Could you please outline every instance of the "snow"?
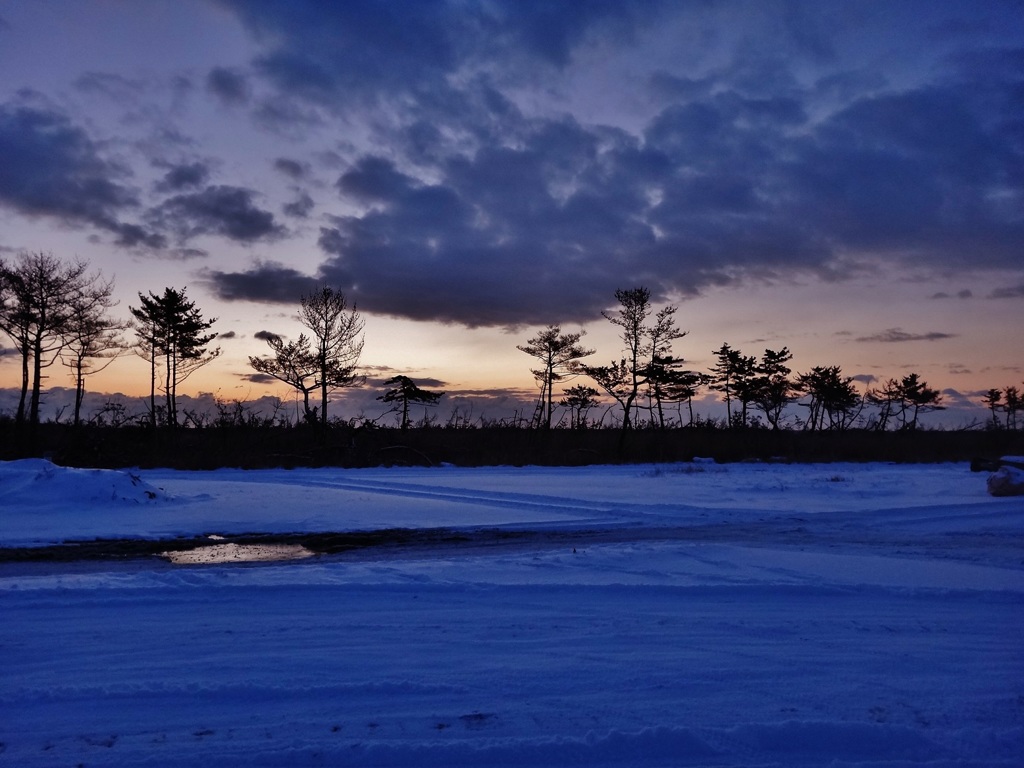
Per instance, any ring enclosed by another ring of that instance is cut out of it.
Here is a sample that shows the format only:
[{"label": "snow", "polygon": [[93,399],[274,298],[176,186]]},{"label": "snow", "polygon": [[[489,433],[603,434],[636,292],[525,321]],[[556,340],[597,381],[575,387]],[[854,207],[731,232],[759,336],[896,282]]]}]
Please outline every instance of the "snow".
[{"label": "snow", "polygon": [[[0,464],[0,660],[0,765],[209,766],[728,766],[1020,766],[1024,742],[1024,499],[990,497],[985,478],[962,465],[809,464],[694,464],[571,468],[440,468],[199,472],[76,470],[34,460]],[[11,554],[28,548],[119,538],[177,542],[176,556],[18,562]],[[393,544],[322,555],[286,540],[288,534],[404,530]],[[231,540],[249,534],[281,534],[258,545]],[[422,535],[438,529],[461,536],[461,543]]]}]

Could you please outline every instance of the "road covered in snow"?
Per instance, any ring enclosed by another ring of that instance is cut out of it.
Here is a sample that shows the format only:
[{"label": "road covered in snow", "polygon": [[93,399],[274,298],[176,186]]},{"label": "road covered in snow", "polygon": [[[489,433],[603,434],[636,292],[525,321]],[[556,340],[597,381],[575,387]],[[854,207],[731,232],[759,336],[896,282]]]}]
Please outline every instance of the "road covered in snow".
[{"label": "road covered in snow", "polygon": [[31,460],[0,464],[0,765],[307,766],[325,765],[440,766],[1020,766],[1024,741],[1024,499],[989,497],[984,478],[964,465],[806,464],[693,464],[570,468],[440,468],[200,472],[78,470]]}]

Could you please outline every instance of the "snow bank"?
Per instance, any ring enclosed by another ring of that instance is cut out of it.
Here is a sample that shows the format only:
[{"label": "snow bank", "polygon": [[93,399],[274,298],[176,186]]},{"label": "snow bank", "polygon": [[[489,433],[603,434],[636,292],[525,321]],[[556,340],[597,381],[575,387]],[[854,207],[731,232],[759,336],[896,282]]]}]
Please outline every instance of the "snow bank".
[{"label": "snow bank", "polygon": [[14,505],[51,508],[86,504],[123,505],[150,504],[168,500],[169,496],[163,490],[148,483],[136,472],[117,470],[65,468],[44,459],[26,459],[2,463],[0,474],[0,505],[10,506]]}]

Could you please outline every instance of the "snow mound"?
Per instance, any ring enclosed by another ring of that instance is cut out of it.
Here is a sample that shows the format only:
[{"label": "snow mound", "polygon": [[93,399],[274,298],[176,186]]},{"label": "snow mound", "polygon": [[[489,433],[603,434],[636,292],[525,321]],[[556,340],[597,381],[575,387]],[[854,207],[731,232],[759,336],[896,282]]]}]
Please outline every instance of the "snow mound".
[{"label": "snow mound", "polygon": [[994,496],[1024,496],[1024,470],[1013,466],[1003,466],[988,478],[987,483],[988,492]]},{"label": "snow mound", "polygon": [[121,505],[150,504],[171,498],[165,491],[142,480],[140,476],[124,470],[80,469],[62,467],[44,459],[27,459],[0,463],[0,506],[40,506],[93,504],[97,503]]}]

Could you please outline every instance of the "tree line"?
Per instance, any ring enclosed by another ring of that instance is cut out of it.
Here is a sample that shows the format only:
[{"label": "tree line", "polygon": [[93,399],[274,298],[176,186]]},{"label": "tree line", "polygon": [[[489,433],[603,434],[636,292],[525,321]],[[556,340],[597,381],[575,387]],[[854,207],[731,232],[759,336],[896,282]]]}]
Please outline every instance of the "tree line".
[{"label": "tree line", "polygon": [[[531,370],[542,392],[532,425],[549,429],[552,425],[552,394],[556,383],[584,375],[597,386],[577,385],[564,390],[560,404],[568,411],[570,427],[585,428],[589,411],[598,406],[601,393],[619,405],[620,428],[627,430],[642,425],[663,429],[669,426],[693,426],[701,421],[693,413],[693,400],[703,389],[719,393],[726,408],[726,428],[766,427],[775,430],[782,428],[785,408],[797,403],[807,409],[804,417],[796,417],[793,425],[806,430],[845,430],[857,425],[883,431],[890,429],[915,430],[922,414],[943,409],[941,394],[914,372],[858,394],[853,377],[844,376],[839,366],[818,366],[794,376],[789,348],[765,349],[760,357],[745,354],[726,343],[713,352],[715,363],[707,373],[685,369],[685,360],[673,354],[672,343],[688,334],[678,328],[675,317],[678,307],[669,305],[655,312],[648,289],[641,287],[616,291],[618,310],[602,314],[619,329],[623,355],[607,365],[590,365],[581,361],[595,352],[578,344],[584,333],[563,333],[559,325],[550,325],[518,349],[542,361],[542,366]],[[665,417],[668,406],[686,404],[688,419],[684,424],[679,417],[672,423]],[[870,420],[864,416],[868,406],[874,406]]]},{"label": "tree line", "polygon": [[[921,415],[944,408],[941,395],[913,372],[861,393],[839,366],[819,366],[794,374],[789,348],[765,349],[760,356],[747,355],[725,343],[713,353],[715,362],[708,371],[689,370],[672,346],[688,334],[677,326],[677,306],[654,307],[647,287],[616,290],[616,308],[601,314],[618,329],[620,355],[603,366],[584,362],[597,352],[580,344],[586,331],[564,332],[560,324],[550,324],[516,348],[538,361],[530,370],[540,389],[533,416],[520,422],[536,429],[563,427],[581,429],[613,425],[623,430],[702,426],[840,431],[857,427],[881,431],[918,429]],[[21,388],[15,419],[19,423],[38,424],[44,382],[57,362],[67,368],[75,386],[73,424],[81,424],[86,380],[123,355],[134,354],[148,362],[150,381],[146,424],[171,428],[183,426],[178,404],[178,389],[193,373],[221,356],[221,348],[213,347],[215,318],[206,318],[184,290],[167,286],[162,293],[140,293],[127,323],[113,316],[113,282],[81,260],[67,262],[42,252],[21,254],[13,263],[0,260],[0,328],[10,340],[21,365]],[[363,318],[341,291],[325,285],[299,299],[298,318],[304,329],[294,341],[267,333],[268,355],[248,357],[251,368],[292,388],[303,401],[302,421],[326,428],[330,395],[338,390],[366,384],[358,364],[364,347]],[[445,393],[422,389],[410,378],[401,374],[383,382],[387,390],[376,399],[389,406],[402,430],[412,425],[411,406],[435,407]],[[985,427],[1016,430],[1022,397],[1017,387],[989,390],[981,402],[991,413]],[[716,392],[725,406],[726,419],[721,423],[695,415],[692,402],[703,392]],[[565,387],[574,378],[589,381]],[[794,404],[805,410],[792,417]]]}]

